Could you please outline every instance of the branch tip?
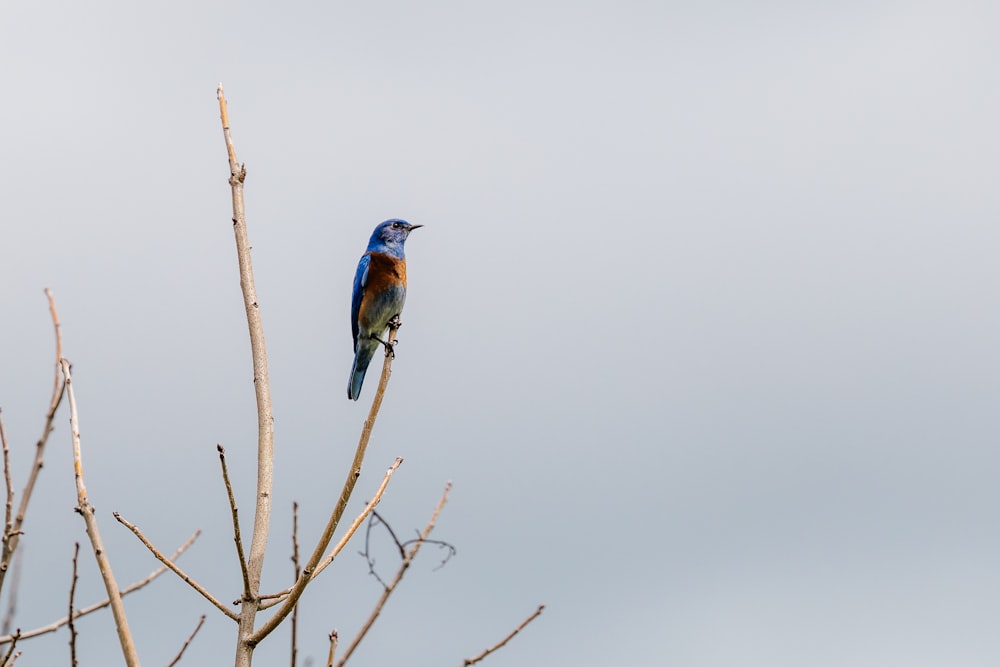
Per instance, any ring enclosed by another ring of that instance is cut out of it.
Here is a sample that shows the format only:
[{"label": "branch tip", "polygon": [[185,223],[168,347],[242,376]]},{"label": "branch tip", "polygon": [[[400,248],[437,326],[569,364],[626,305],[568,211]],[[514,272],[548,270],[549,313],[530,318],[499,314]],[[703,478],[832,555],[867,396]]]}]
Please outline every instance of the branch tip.
[{"label": "branch tip", "polygon": [[543,612],[546,606],[542,604],[531,614],[524,620],[511,632],[498,643],[488,648],[473,658],[468,658],[463,661],[463,667],[467,667],[479,662],[490,654],[500,649]]}]

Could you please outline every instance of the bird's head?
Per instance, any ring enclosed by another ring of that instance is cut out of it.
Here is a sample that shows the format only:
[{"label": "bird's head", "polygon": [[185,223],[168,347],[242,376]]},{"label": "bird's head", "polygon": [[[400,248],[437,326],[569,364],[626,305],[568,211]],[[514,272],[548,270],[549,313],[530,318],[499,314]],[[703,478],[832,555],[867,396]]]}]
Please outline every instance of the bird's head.
[{"label": "bird's head", "polygon": [[404,244],[410,232],[422,226],[411,224],[404,220],[398,219],[390,219],[379,224],[373,231],[368,248],[369,252],[381,252],[403,258]]}]

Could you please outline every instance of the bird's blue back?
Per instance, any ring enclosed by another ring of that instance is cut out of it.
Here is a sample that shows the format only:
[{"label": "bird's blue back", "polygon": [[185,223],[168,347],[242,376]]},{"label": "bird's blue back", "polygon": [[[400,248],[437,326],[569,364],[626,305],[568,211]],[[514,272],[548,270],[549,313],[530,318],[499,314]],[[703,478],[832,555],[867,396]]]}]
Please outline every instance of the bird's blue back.
[{"label": "bird's blue back", "polygon": [[367,277],[367,273],[370,262],[370,256],[367,252],[360,259],[356,272],[353,285],[351,315],[352,332],[355,349],[356,349],[359,330],[359,324],[358,320],[364,285]]}]

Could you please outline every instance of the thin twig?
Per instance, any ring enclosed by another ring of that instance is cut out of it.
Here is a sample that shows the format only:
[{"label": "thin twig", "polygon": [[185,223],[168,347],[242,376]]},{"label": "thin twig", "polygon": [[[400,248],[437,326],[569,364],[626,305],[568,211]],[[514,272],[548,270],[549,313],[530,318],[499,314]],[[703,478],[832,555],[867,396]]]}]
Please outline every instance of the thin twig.
[{"label": "thin twig", "polygon": [[255,288],[245,212],[244,187],[246,168],[238,161],[230,129],[227,104],[221,82],[217,90],[220,114],[229,163],[233,213],[232,221],[237,249],[241,287],[248,324],[252,355],[258,426],[257,488],[254,521],[248,560],[249,595],[245,595],[239,616],[239,640],[235,663],[236,667],[250,667],[253,648],[259,642],[253,630],[259,603],[260,580],[268,538],[272,498],[273,472],[273,415],[271,402],[266,349],[261,315]]},{"label": "thin twig", "polygon": [[545,607],[541,605],[517,627],[498,643],[472,658],[465,659],[463,663],[463,667],[467,667],[480,661],[493,652],[501,648],[542,613]]},{"label": "thin twig", "polygon": [[447,550],[447,554],[434,570],[441,569],[457,552],[455,546],[443,540],[435,540],[423,538],[417,532],[417,537],[406,541],[401,541],[396,535],[391,526],[377,511],[373,511],[366,530],[364,551],[359,553],[367,560],[369,572],[385,589],[387,585],[375,569],[376,561],[372,555],[371,544],[371,538],[373,529],[380,525],[388,532],[398,550],[401,560],[406,557],[406,547],[419,542],[423,544],[432,544]]},{"label": "thin twig", "polygon": [[70,634],[69,644],[70,648],[71,667],[76,667],[78,663],[76,653],[76,642],[77,634],[74,621],[74,599],[78,575],[78,556],[80,547],[79,542],[75,542],[74,547],[74,554],[72,560],[72,580],[69,594],[68,617],[67,615]]},{"label": "thin twig", "polygon": [[[298,528],[298,502],[293,502],[292,508],[293,512],[292,535],[292,554],[291,559],[293,564],[294,580],[299,578],[301,571],[299,559]],[[290,630],[291,638],[291,667],[296,667],[297,663],[297,636],[298,614],[298,606],[296,605],[291,614],[291,626]]]},{"label": "thin twig", "polygon": [[0,665],[6,667],[14,662],[21,653],[14,654],[17,642],[22,636],[19,628],[11,637],[10,646],[0,661]]},{"label": "thin twig", "polygon": [[392,474],[404,460],[400,456],[395,461],[387,471],[382,483],[377,490],[371,501],[367,503],[365,509],[357,516],[336,546],[330,552],[318,565],[313,576],[318,576],[335,558],[346,546],[349,541],[361,525],[378,504]]},{"label": "thin twig", "polygon": [[373,512],[366,527],[365,540],[365,549],[361,554],[366,560],[369,567],[369,572],[382,586],[384,590],[387,586],[375,569],[375,559],[372,557],[370,544],[372,532],[375,527],[380,524],[385,526],[399,549],[401,558],[405,558],[405,551],[396,537],[390,526],[381,517],[377,512]]},{"label": "thin twig", "polygon": [[15,552],[11,569],[12,573],[12,586],[9,591],[6,609],[0,631],[4,635],[9,635],[12,624],[16,614],[19,590],[22,576],[23,560],[25,549],[22,548]]},{"label": "thin twig", "polygon": [[451,482],[447,482],[442,496],[424,530],[420,533],[420,537],[407,552],[393,580],[384,590],[378,602],[359,632],[347,649],[344,655],[338,663],[338,667],[342,667],[347,661],[370,629],[380,614],[386,602],[401,580],[423,544],[433,529],[440,513],[447,499],[451,486]]},{"label": "thin twig", "polygon": [[[0,444],[2,444],[3,468],[6,493],[4,530],[1,541],[5,544],[12,538],[13,526],[12,516],[14,497],[10,468],[9,446],[1,408],[0,411]],[[14,580],[14,586],[8,596],[7,610],[4,616],[2,630],[5,635],[8,631],[13,619],[16,606],[18,579],[18,575],[15,571]],[[14,569],[19,570],[20,557],[16,557],[24,550],[15,554]]]},{"label": "thin twig", "polygon": [[[259,597],[260,600],[270,600],[279,598],[284,599],[290,593],[290,588],[276,593],[266,594],[261,594]],[[233,603],[235,604],[239,604],[238,600]],[[261,608],[264,609],[263,605]]]},{"label": "thin twig", "polygon": [[[258,610],[262,611],[281,604],[288,596],[293,588],[289,588],[276,593],[263,595],[260,596],[261,604]],[[238,600],[233,603],[235,604],[239,604]]]},{"label": "thin twig", "polygon": [[99,569],[109,597],[119,639],[127,667],[139,667],[139,661],[130,631],[118,587],[114,577],[110,562],[100,536],[94,508],[89,502],[83,476],[80,434],[77,409],[70,370],[70,362],[62,358],[61,363],[70,410],[70,419],[74,458],[74,465],[78,504],[77,510],[83,517]]},{"label": "thin twig", "polygon": [[201,628],[207,616],[203,614],[193,631],[187,639],[174,659],[169,663],[167,667],[174,667],[181,659],[185,651]]},{"label": "thin twig", "polygon": [[[398,457],[386,472],[381,484],[376,491],[372,499],[367,503],[365,508],[356,518],[338,543],[316,568],[312,576],[314,578],[333,561],[336,556],[342,551],[361,524],[379,502],[387,486],[392,475],[404,460]],[[261,600],[273,598],[270,602],[261,605],[261,610],[266,609],[281,603],[294,590],[294,586],[275,594],[261,596]]]},{"label": "thin twig", "polygon": [[112,514],[117,521],[129,529],[150,551],[156,558],[220,610],[228,617],[234,620],[238,619],[237,615],[225,606],[210,593],[182,570],[170,559],[157,549],[145,536],[138,527],[122,517],[117,511]]},{"label": "thin twig", "polygon": [[48,437],[52,431],[54,418],[65,391],[65,385],[62,381],[61,374],[62,343],[61,328],[52,292],[46,288],[45,293],[47,297],[55,334],[55,345],[56,349],[54,386],[41,438],[37,441],[35,456],[29,476],[21,495],[19,506],[8,539],[3,544],[2,555],[0,555],[0,590],[2,590],[6,574],[13,554],[17,547],[22,530],[22,526],[37,478],[43,465],[43,456]]},{"label": "thin twig", "polygon": [[339,639],[338,631],[335,628],[329,635],[330,646],[328,656],[327,667],[333,667],[335,658],[335,654]]},{"label": "thin twig", "polygon": [[[167,566],[163,565],[152,572],[145,578],[132,584],[121,591],[123,597],[144,587],[168,570]],[[53,632],[69,623],[69,617],[65,617],[53,623],[27,632],[20,633],[20,637],[25,639]],[[84,616],[104,608],[110,605],[110,599],[106,599],[100,602],[78,609],[74,615],[74,619]],[[170,560],[175,560],[188,549],[200,535],[202,531],[198,530],[180,547],[170,556]],[[0,636],[0,645],[9,643],[14,640],[14,635]]]},{"label": "thin twig", "polygon": [[53,322],[56,350],[55,374],[53,388],[53,393],[50,402],[49,415],[54,416],[55,411],[61,401],[63,393],[63,383],[60,378],[62,359],[62,347],[61,326],[56,308],[53,294],[50,289],[45,288],[44,292],[48,300],[51,318]]},{"label": "thin twig", "polygon": [[244,553],[237,507],[229,475],[225,457],[225,451],[221,444],[217,444],[224,481],[231,509],[235,543],[243,580],[244,592],[244,596],[251,596],[249,577],[246,560]]},{"label": "thin twig", "polygon": [[13,527],[13,522],[12,515],[13,509],[14,495],[11,477],[9,449],[7,436],[2,411],[0,407],[0,444],[2,444],[3,468],[5,487],[6,492],[5,511],[4,531],[2,539],[5,544],[10,539]]},{"label": "thin twig", "polygon": [[[254,632],[248,641],[256,645],[279,625],[294,607],[305,588],[315,575],[319,564],[341,519],[361,472],[363,462],[374,424],[378,414],[391,373],[392,356],[390,345],[384,358],[382,373],[369,414],[364,424],[353,462],[337,503],[319,540],[299,578],[291,588],[288,596],[273,616]],[[394,341],[398,326],[390,328],[388,341]]]},{"label": "thin twig", "polygon": [[396,535],[390,524],[382,518],[382,517],[377,511],[373,511],[372,515],[373,519],[369,521],[368,529],[366,531],[366,550],[367,552],[369,542],[370,534],[376,520],[383,525],[395,544],[401,558],[405,558],[405,547],[402,541]]}]

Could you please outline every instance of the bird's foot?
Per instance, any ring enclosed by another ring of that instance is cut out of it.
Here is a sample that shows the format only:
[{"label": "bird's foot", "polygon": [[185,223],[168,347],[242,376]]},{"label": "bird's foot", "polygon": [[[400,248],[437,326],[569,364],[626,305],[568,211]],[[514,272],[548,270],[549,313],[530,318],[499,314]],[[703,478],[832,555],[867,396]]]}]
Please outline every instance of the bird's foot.
[{"label": "bird's foot", "polygon": [[388,340],[390,341],[385,341],[375,336],[371,336],[385,347],[385,356],[391,358],[395,359],[395,354],[394,349],[399,340],[394,339]]},{"label": "bird's foot", "polygon": [[399,314],[396,314],[389,320],[388,325],[391,330],[396,330],[400,328],[402,324]]}]

